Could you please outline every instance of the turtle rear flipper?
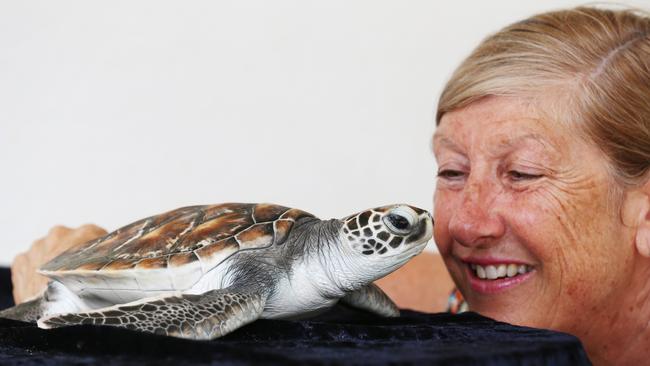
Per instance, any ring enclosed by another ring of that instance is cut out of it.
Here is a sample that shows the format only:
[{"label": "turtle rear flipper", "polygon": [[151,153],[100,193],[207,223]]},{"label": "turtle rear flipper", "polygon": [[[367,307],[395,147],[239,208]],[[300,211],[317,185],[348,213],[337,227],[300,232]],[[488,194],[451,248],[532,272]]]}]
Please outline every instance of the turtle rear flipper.
[{"label": "turtle rear flipper", "polygon": [[371,284],[364,286],[358,290],[349,293],[341,299],[342,302],[350,306],[374,313],[381,316],[388,317],[398,317],[400,314],[399,310],[393,301],[376,285],[371,283]]},{"label": "turtle rear flipper", "polygon": [[38,298],[28,301],[19,304],[13,307],[0,311],[0,318],[4,318],[9,319],[27,322],[34,323],[42,316],[43,310],[43,297],[38,297]]},{"label": "turtle rear flipper", "polygon": [[259,318],[264,308],[266,299],[261,291],[234,291],[230,288],[211,291],[197,295],[187,294],[143,299],[133,302],[82,313],[58,314],[41,318],[38,322],[38,326],[45,329],[57,327],[84,324],[116,326],[139,331],[190,339],[205,340],[213,339],[224,335]]}]

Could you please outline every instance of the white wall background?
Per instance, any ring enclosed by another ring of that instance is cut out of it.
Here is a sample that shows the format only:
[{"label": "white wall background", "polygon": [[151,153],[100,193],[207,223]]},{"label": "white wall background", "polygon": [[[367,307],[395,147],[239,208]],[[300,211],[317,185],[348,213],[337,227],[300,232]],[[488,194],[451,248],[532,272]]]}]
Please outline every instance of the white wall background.
[{"label": "white wall background", "polygon": [[[324,217],[339,217],[369,207],[401,201],[430,209],[436,165],[428,148],[436,99],[453,68],[485,35],[533,13],[584,3],[565,0],[440,1],[258,0],[208,1],[78,1],[0,1],[0,264],[6,264],[56,223],[74,227],[91,221],[111,230],[144,216],[185,205],[229,201],[265,201],[298,207]],[[627,1],[627,5],[648,6],[650,1]]]}]

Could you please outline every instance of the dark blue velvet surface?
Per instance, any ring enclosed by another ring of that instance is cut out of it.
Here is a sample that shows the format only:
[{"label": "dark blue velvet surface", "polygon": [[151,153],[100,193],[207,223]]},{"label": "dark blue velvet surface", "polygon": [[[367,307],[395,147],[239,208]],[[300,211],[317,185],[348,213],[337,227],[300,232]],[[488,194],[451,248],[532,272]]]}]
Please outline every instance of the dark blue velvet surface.
[{"label": "dark blue velvet surface", "polygon": [[[42,331],[33,325],[1,319],[0,324],[0,364],[112,364],[209,364],[230,365],[253,364],[429,364],[452,365],[585,365],[589,363],[580,343],[575,337],[557,332],[513,326],[497,322],[473,313],[458,315],[432,314],[404,311],[402,317],[394,319],[383,319],[339,305],[329,313],[308,321],[260,320],[218,340],[207,342],[196,342],[133,332],[117,328],[81,326]],[[11,306],[11,290],[8,270],[0,269],[0,308]]]}]

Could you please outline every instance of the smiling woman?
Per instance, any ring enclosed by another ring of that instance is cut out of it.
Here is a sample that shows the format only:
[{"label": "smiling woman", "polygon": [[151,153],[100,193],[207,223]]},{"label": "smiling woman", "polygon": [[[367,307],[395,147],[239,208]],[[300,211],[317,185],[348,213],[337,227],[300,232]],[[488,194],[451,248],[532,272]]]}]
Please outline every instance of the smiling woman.
[{"label": "smiling woman", "polygon": [[[650,90],[650,18],[640,12],[580,8],[537,15],[507,27],[484,40],[457,69],[443,91],[438,106],[434,150],[439,167],[434,203],[434,234],[441,256],[426,253],[378,283],[400,307],[431,311],[443,309],[445,297],[454,286],[463,294],[469,309],[502,321],[569,332],[580,337],[595,364],[641,364],[650,358]],[[326,197],[321,203],[336,206],[371,193],[368,188],[384,186],[383,196],[392,192],[400,196],[426,181],[397,173],[398,185],[383,180],[387,167],[406,167],[399,172],[411,172],[401,155],[392,161],[374,159],[372,164],[346,164],[361,175],[362,195],[354,194],[343,200],[328,200],[337,190],[327,190],[332,177],[341,177],[341,163],[365,154],[369,146],[359,136],[372,137],[373,146],[400,146],[396,134],[377,139],[374,131],[397,126],[406,147],[422,146],[401,132],[406,124],[398,124],[388,101],[418,99],[400,94],[409,87],[392,87],[388,80],[426,80],[422,69],[403,67],[393,56],[435,70],[440,46],[427,59],[406,51],[422,48],[416,35],[444,34],[422,30],[417,19],[437,24],[431,13],[407,6],[401,22],[362,7],[359,17],[329,5],[327,12],[309,6],[311,12],[326,20],[322,26],[274,4],[253,11],[249,3],[238,18],[227,11],[201,12],[202,17],[188,17],[201,35],[215,23],[222,28],[209,34],[223,36],[225,44],[186,34],[191,52],[178,52],[175,42],[161,55],[154,53],[121,79],[107,96],[120,114],[101,120],[106,147],[87,145],[84,150],[105,150],[111,158],[122,151],[110,131],[132,137],[139,147],[142,133],[125,134],[112,123],[128,114],[137,94],[121,98],[126,80],[144,74],[153,78],[139,81],[150,90],[175,91],[168,103],[152,100],[145,109],[173,115],[173,120],[222,121],[228,129],[242,121],[263,120],[265,125],[239,134],[218,128],[220,138],[197,128],[169,129],[172,141],[185,140],[205,150],[179,149],[192,153],[178,164],[183,185],[203,181],[205,192],[230,195],[228,186],[251,182],[253,189],[266,195],[270,177],[277,177],[278,166],[259,159],[266,156],[292,157],[291,171],[300,173],[280,183],[291,196]],[[97,237],[103,230],[57,228],[16,261],[13,270],[17,303],[43,291],[44,281],[36,283],[34,269],[74,244]],[[345,223],[351,241],[360,224],[374,223],[366,235],[374,237],[356,246],[364,256],[385,255],[403,242],[392,237],[413,229],[414,217],[399,209],[381,219],[368,213]],[[149,194],[157,205],[168,191],[154,191],[145,183],[164,181],[173,167],[160,152],[149,159],[123,159],[139,170],[143,161],[162,161],[142,175],[120,174],[104,188],[88,181],[94,192],[119,191],[113,184],[144,184],[139,194],[124,194],[131,212],[132,198]],[[159,79],[149,67],[185,54],[193,67],[199,59],[200,98],[186,92],[195,84],[168,84],[170,64],[158,64]],[[235,136],[239,145],[264,147],[252,151],[250,164],[206,148],[225,145],[228,136]],[[183,40],[179,29],[161,18],[157,28],[149,21],[133,23],[163,35],[161,39]],[[359,20],[370,18],[396,46],[389,52],[381,47],[371,56],[356,52],[381,43],[377,30]],[[344,103],[335,108],[314,102],[331,92],[332,75],[341,75],[335,94]],[[204,155],[217,162],[217,187],[202,165],[190,158]],[[359,154],[344,148],[340,161],[328,155],[340,146],[359,147]],[[271,51],[300,46],[285,59]],[[324,65],[304,67],[297,60],[323,60]],[[192,98],[202,102],[169,109],[164,108]],[[268,30],[271,17],[281,25],[279,35]],[[295,99],[276,87],[286,84],[297,93]],[[330,121],[341,120],[349,133],[342,134]],[[342,13],[349,27],[330,25]],[[237,51],[243,43],[255,57],[244,57]],[[379,123],[364,105],[389,119]],[[283,133],[303,128],[306,139]],[[125,211],[107,209],[91,200],[88,205],[123,215]],[[397,91],[383,99],[376,99],[375,91]],[[123,41],[148,40],[126,32]],[[317,171],[328,171],[323,164],[331,168],[326,180],[318,179]],[[232,37],[233,29],[247,36],[241,43]],[[314,159],[311,150],[323,151],[327,159]],[[303,104],[304,115],[285,113]],[[212,44],[217,51],[205,58],[206,44]],[[368,129],[348,121],[369,120]],[[368,89],[350,89],[351,83],[368,85]],[[142,177],[162,170],[161,179]],[[255,134],[263,137],[261,145],[249,139]],[[244,167],[242,174],[232,174],[232,166]],[[386,60],[394,70],[372,62]],[[240,61],[249,59],[263,60],[260,65]],[[259,190],[260,177],[267,177],[263,190]],[[233,97],[247,95],[248,105]],[[95,33],[88,33],[88,43],[95,43]],[[451,284],[440,256],[456,284]],[[290,35],[304,32],[307,37],[294,39]],[[200,74],[208,69],[225,72],[213,74]],[[348,191],[350,179],[339,179]],[[304,123],[305,115],[319,128]],[[103,172],[115,169],[97,164]],[[100,31],[113,34],[114,26]],[[368,83],[356,78],[365,73]],[[393,2],[386,14],[395,13]],[[311,69],[327,71],[310,75]],[[74,62],[62,63],[75,70]],[[261,111],[246,118],[239,115]],[[411,77],[399,76],[406,69]],[[267,120],[274,113],[282,118]],[[69,196],[54,189],[56,196]],[[305,86],[293,83],[305,79]],[[36,189],[22,189],[33,195]]]},{"label": "smiling woman", "polygon": [[439,167],[434,203],[435,239],[448,270],[471,310],[511,323],[560,330],[577,335],[582,340],[594,364],[638,364],[650,357],[650,232],[650,34],[650,18],[640,13],[586,8],[576,9],[542,14],[509,26],[486,40],[460,65],[443,91],[438,108],[438,127],[432,140]]}]

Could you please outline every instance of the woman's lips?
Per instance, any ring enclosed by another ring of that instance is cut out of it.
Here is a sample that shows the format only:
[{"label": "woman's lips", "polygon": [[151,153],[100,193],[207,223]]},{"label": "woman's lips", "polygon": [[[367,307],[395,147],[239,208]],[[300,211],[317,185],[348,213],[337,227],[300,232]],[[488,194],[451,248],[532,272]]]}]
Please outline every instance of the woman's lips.
[{"label": "woman's lips", "polygon": [[466,272],[471,288],[476,292],[482,294],[496,294],[510,289],[530,279],[535,274],[535,267],[515,261],[500,261],[489,259],[490,260],[482,259],[484,260],[464,261]]}]

